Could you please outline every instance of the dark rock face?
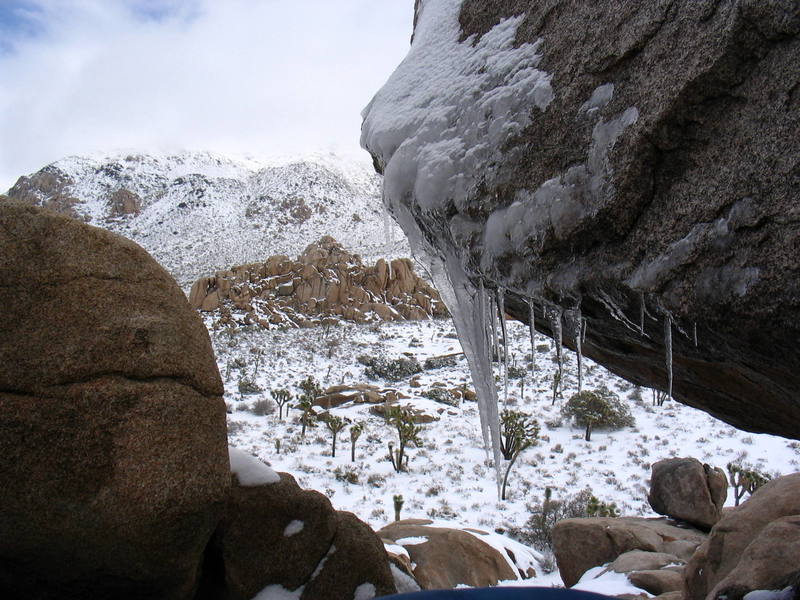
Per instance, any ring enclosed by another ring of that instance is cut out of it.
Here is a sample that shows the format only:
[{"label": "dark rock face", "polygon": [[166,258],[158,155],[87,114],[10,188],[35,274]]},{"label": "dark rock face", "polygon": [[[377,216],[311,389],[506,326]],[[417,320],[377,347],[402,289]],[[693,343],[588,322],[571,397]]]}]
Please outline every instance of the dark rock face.
[{"label": "dark rock face", "polygon": [[44,210],[6,201],[0,203],[0,289],[0,482],[0,596],[7,598],[188,598],[195,592],[203,553],[220,517],[230,485],[222,385],[205,328],[171,277],[139,246],[120,237]]},{"label": "dark rock face", "polygon": [[[222,575],[223,581],[206,581],[203,586],[208,598],[224,598],[232,600],[248,600],[268,586],[279,586],[285,590],[297,590],[303,586],[300,598],[312,600],[319,598],[351,598],[360,586],[373,586],[376,597],[395,592],[387,555],[380,540],[370,528],[350,513],[336,512],[326,497],[318,492],[300,489],[292,476],[282,472],[278,483],[248,487],[241,486],[235,481],[225,514],[214,537],[210,552],[219,564],[210,570]],[[210,588],[219,590],[216,595],[209,593]]]},{"label": "dark rock face", "polygon": [[658,461],[652,467],[651,485],[648,501],[655,512],[690,523],[708,531],[721,517],[721,512],[727,496],[727,478],[724,471],[701,463],[695,458],[675,458]]},{"label": "dark rock face", "polygon": [[[745,429],[797,438],[800,434],[800,353],[792,351],[800,337],[800,156],[800,5],[793,0],[721,2],[685,0],[650,2],[547,0],[535,3],[518,0],[464,0],[458,19],[462,44],[478,48],[516,17],[513,47],[524,48],[540,39],[538,69],[549,75],[553,99],[545,105],[515,104],[499,121],[522,123],[490,148],[468,154],[450,154],[443,161],[441,146],[458,134],[470,146],[469,130],[483,128],[492,94],[511,84],[502,71],[465,103],[448,107],[448,129],[437,135],[413,122],[397,124],[379,100],[368,107],[362,141],[385,174],[387,198],[405,213],[404,229],[414,229],[434,253],[455,256],[471,283],[505,291],[506,311],[526,322],[532,300],[538,331],[552,335],[551,313],[579,309],[587,324],[583,353],[636,384],[667,389],[666,324],[670,322],[675,398]],[[426,19],[444,17],[423,4],[418,13],[415,44],[424,42]],[[419,201],[428,184],[441,183],[437,204]],[[415,143],[413,169],[401,142]],[[575,345],[567,323],[564,343]],[[413,47],[407,61],[421,60]]]}]

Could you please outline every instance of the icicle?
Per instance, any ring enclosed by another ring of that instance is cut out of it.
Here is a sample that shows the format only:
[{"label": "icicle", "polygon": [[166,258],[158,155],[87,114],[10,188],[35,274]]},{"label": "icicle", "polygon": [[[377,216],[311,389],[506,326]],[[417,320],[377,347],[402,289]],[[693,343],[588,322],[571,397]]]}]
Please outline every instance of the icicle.
[{"label": "icicle", "polygon": [[490,364],[493,364],[495,357],[499,358],[499,345],[497,328],[496,311],[495,312],[496,303],[495,298],[490,297],[489,299],[490,303],[490,317],[492,340],[490,358]]},{"label": "icicle", "polygon": [[562,324],[561,326],[562,311],[560,307],[554,307],[550,313],[550,321],[553,338],[555,342],[558,367],[559,387],[563,386],[562,355]]},{"label": "icicle", "polygon": [[588,328],[588,320],[584,318],[583,320],[582,327],[582,333],[581,335],[582,343],[585,343],[587,330]]},{"label": "icicle", "polygon": [[668,384],[668,399],[672,400],[673,374],[672,349],[672,331],[671,316],[667,315],[665,318],[665,354]]},{"label": "icicle", "polygon": [[504,404],[508,403],[508,344],[506,323],[505,319],[504,300],[505,290],[502,288],[497,288],[497,304],[502,340],[502,362],[503,370],[504,392]]},{"label": "icicle", "polygon": [[577,364],[578,392],[582,391],[582,385],[583,381],[582,376],[582,323],[583,321],[580,309],[576,309],[574,312],[574,323],[573,323]]},{"label": "icicle", "polygon": [[[482,278],[479,283],[478,294],[478,309],[481,328],[484,338],[484,346],[488,348],[489,346],[489,332],[487,318],[487,296]],[[491,365],[491,351],[490,349],[488,356]]]},{"label": "icicle", "polygon": [[697,326],[696,322],[694,322],[693,325],[693,337],[694,347],[698,347]]},{"label": "icicle", "polygon": [[531,372],[532,376],[535,375],[536,365],[535,366],[536,344],[535,313],[533,301],[532,299],[528,301],[529,307],[529,324],[531,348]]},{"label": "icicle", "polygon": [[643,292],[640,295],[640,322],[639,326],[640,334],[644,335],[644,328],[646,307],[645,304],[645,298]]}]

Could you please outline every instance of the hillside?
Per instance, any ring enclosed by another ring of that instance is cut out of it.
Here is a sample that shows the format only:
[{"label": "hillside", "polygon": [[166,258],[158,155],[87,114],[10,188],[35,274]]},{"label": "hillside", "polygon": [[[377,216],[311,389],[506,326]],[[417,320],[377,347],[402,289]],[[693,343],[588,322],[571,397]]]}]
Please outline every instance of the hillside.
[{"label": "hillside", "polygon": [[379,259],[410,256],[405,237],[386,213],[381,202],[380,180],[368,164],[350,161],[329,154],[266,162],[233,158],[207,153],[185,153],[173,155],[110,155],[95,157],[70,157],[55,162],[26,177],[21,177],[8,193],[9,197],[58,210],[122,235],[139,243],[186,288],[199,278],[232,265],[255,262],[275,254],[296,255],[325,234],[333,234],[337,240],[369,262]]}]

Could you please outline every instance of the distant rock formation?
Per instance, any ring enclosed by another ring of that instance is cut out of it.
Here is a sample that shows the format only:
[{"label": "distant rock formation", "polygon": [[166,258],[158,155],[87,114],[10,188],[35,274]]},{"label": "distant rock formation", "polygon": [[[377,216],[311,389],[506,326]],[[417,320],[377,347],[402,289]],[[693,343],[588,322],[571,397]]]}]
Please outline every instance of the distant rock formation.
[{"label": "distant rock formation", "polygon": [[[378,260],[373,267],[364,266],[359,256],[348,252],[333,237],[325,236],[317,242],[310,244],[295,261],[283,256],[272,256],[264,262],[237,266],[228,271],[217,272],[214,276],[201,278],[192,286],[189,301],[192,306],[202,311],[219,313],[219,325],[234,323],[238,317],[245,324],[257,324],[265,328],[280,326],[310,327],[341,321],[357,322],[415,320],[448,316],[447,311],[436,290],[416,274],[410,259]],[[234,318],[233,311],[245,314]]]},{"label": "distant rock formation", "polygon": [[419,3],[414,40],[409,54],[364,112],[361,141],[384,176],[385,200],[412,241],[443,262],[465,311],[479,289],[504,292],[507,313],[527,323],[532,305],[537,330],[557,338],[563,322],[565,343],[575,349],[575,331],[581,329],[583,353],[631,382],[673,392],[675,398],[746,430],[800,438],[800,352],[795,351],[800,334],[800,144],[800,4],[795,0],[619,2],[467,0]]}]

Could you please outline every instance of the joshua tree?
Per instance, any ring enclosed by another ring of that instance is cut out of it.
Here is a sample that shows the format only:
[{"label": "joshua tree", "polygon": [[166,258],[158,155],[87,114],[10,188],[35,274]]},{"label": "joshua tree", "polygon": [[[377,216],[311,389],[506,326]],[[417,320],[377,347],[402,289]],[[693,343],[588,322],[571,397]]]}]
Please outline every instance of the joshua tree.
[{"label": "joshua tree", "polygon": [[734,489],[735,506],[738,506],[742,497],[747,493],[751,495],[757,489],[766,483],[771,479],[770,475],[753,469],[749,469],[737,464],[730,463],[726,466],[730,476],[731,485]]},{"label": "joshua tree", "polygon": [[585,440],[590,441],[593,428],[597,426],[618,429],[627,426],[633,426],[635,421],[629,410],[619,399],[616,394],[603,387],[593,391],[582,391],[572,396],[562,410],[565,417],[570,418],[574,417],[578,425],[585,427]]},{"label": "joshua tree", "polygon": [[403,495],[398,494],[393,496],[393,500],[395,513],[395,521],[400,521],[401,510],[404,503]]},{"label": "joshua tree", "polygon": [[589,498],[586,509],[588,517],[611,517],[616,518],[620,516],[619,510],[615,502],[607,503],[600,500],[593,495]]},{"label": "joshua tree", "polygon": [[315,426],[315,417],[313,407],[316,400],[322,393],[321,387],[312,376],[308,376],[305,380],[301,381],[298,385],[302,392],[298,399],[297,407],[301,410],[301,436],[304,437],[307,427],[311,427]]},{"label": "joshua tree", "polygon": [[279,420],[282,420],[282,410],[285,404],[287,407],[287,416],[288,414],[288,410],[290,407],[289,403],[292,398],[292,394],[288,390],[282,389],[278,389],[276,390],[271,390],[271,394],[273,399],[279,407]]},{"label": "joshua tree", "polygon": [[409,444],[419,447],[423,444],[418,436],[422,430],[422,426],[414,423],[411,411],[407,408],[393,407],[387,411],[387,421],[397,430],[399,441],[399,447],[395,451],[393,443],[389,442],[389,456],[393,467],[396,472],[405,471],[407,467],[407,458],[405,454],[406,449]]},{"label": "joshua tree", "polygon": [[507,483],[510,471],[518,456],[527,448],[537,443],[540,430],[538,423],[535,419],[521,412],[509,410],[503,410],[501,414],[501,452],[505,460],[509,461],[502,484],[501,499],[505,501]]},{"label": "joshua tree", "polygon": [[351,456],[351,462],[355,462],[355,457],[356,443],[360,436],[363,432],[365,425],[363,422],[358,422],[350,427]]},{"label": "joshua tree", "polygon": [[347,421],[341,417],[332,415],[329,415],[325,422],[326,426],[332,434],[332,457],[335,457],[336,449],[336,442],[338,433],[347,425]]}]

